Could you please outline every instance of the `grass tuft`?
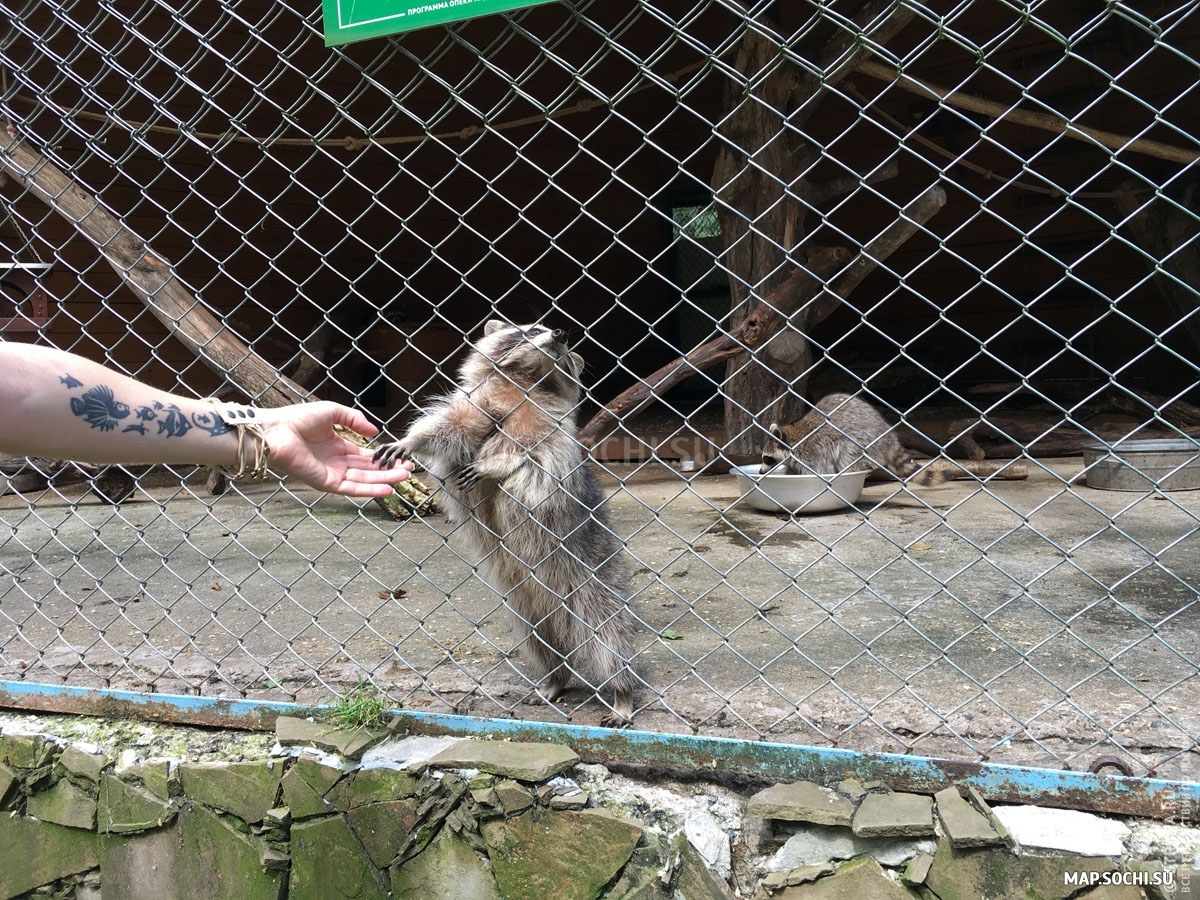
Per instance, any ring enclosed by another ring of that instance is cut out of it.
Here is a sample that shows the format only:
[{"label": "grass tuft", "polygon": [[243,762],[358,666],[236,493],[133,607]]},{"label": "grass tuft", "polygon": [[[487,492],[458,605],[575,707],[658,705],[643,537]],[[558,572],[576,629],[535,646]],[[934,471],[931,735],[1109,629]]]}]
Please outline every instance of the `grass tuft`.
[{"label": "grass tuft", "polygon": [[337,700],[332,706],[329,713],[331,720],[341,728],[352,731],[362,729],[369,730],[385,728],[390,717],[391,702],[388,697],[370,682],[360,680],[358,686]]}]

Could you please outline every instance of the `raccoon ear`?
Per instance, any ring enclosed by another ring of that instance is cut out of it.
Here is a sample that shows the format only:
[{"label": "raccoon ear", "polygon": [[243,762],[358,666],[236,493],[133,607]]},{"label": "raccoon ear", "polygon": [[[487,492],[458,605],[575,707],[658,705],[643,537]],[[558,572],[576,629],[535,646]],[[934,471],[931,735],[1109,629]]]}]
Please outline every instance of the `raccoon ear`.
[{"label": "raccoon ear", "polygon": [[768,430],[771,435],[776,438],[782,440],[783,436],[782,430],[778,424],[773,422],[770,425]]},{"label": "raccoon ear", "polygon": [[487,336],[509,327],[508,323],[494,319],[489,321],[485,324],[484,331],[484,335]]}]

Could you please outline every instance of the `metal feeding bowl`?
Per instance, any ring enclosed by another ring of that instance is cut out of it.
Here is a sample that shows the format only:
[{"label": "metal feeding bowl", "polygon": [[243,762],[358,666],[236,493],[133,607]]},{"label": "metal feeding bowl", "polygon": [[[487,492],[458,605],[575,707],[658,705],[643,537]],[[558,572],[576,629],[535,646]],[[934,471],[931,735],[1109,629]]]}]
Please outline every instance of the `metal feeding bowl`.
[{"label": "metal feeding bowl", "polygon": [[1104,490],[1129,491],[1174,491],[1200,489],[1200,442],[1184,439],[1130,439],[1111,444],[1097,443],[1084,445],[1083,450],[1087,486]]},{"label": "metal feeding bowl", "polygon": [[760,473],[760,464],[731,467],[731,471],[736,475],[742,500],[752,507],[761,511],[811,514],[834,510],[849,506],[858,501],[870,470],[850,472],[832,476],[790,474],[773,470],[765,474]]}]

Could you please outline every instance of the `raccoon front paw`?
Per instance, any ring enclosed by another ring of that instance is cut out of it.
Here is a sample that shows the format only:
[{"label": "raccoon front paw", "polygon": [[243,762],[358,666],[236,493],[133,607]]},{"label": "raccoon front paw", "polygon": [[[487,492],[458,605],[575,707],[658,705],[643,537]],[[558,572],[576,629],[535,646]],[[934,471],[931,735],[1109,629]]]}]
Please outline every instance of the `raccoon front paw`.
[{"label": "raccoon front paw", "polygon": [[456,481],[460,489],[465,491],[471,489],[479,483],[483,476],[474,464],[467,464],[460,469],[456,477]]},{"label": "raccoon front paw", "polygon": [[408,449],[397,442],[384,445],[377,449],[373,456],[373,460],[383,468],[389,468],[398,462],[402,462],[412,459]]}]

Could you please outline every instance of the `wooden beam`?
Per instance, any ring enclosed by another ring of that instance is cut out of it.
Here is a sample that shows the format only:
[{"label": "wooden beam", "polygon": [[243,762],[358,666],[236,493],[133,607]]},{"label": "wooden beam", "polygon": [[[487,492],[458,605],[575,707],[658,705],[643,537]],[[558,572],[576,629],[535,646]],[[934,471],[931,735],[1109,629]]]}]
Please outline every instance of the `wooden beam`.
[{"label": "wooden beam", "polygon": [[278,406],[306,400],[308,393],[256,354],[192,294],[176,275],[171,262],[153,253],[147,245],[107,210],[96,195],[92,194],[23,138],[0,127],[0,169],[19,181],[28,191],[70,222],[92,243],[130,289],[169,330],[216,373],[236,384],[245,393],[265,406]]}]

